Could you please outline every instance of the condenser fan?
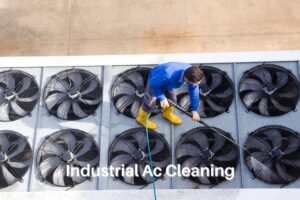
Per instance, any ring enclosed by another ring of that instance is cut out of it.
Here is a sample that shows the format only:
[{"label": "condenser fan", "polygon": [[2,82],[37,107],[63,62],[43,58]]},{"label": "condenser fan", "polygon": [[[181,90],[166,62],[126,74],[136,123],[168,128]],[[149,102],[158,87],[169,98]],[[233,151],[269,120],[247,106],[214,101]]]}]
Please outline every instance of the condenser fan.
[{"label": "condenser fan", "polygon": [[[195,167],[200,168],[206,167],[210,170],[212,165],[215,167],[221,167],[225,169],[229,167],[233,167],[236,168],[239,159],[237,147],[230,141],[218,133],[215,132],[209,128],[203,127],[198,127],[200,128],[195,128],[184,134],[178,143],[176,149],[176,153],[177,163],[181,165],[182,168],[187,167],[191,169]],[[202,176],[196,177],[192,176],[188,177],[191,181],[201,184],[210,185],[216,185],[226,180],[223,176],[208,176],[205,172]],[[234,139],[227,133],[219,129],[214,128],[228,138],[234,141]]]},{"label": "condenser fan", "polygon": [[102,85],[97,76],[85,70],[81,69],[69,69],[61,72],[53,76],[47,84],[44,93],[44,97],[45,103],[50,114],[52,114],[61,119],[68,120],[76,120],[84,118],[90,115],[95,113],[102,100]]},{"label": "condenser fan", "polygon": [[68,166],[70,168],[68,169],[75,168],[79,170],[84,167],[90,167],[93,169],[98,166],[99,160],[99,151],[96,143],[94,139],[88,134],[82,131],[74,129],[68,129],[56,132],[46,137],[44,141],[39,148],[37,156],[37,166],[42,179],[44,181],[51,184],[56,186],[67,187],[72,187],[83,182],[90,178],[76,175],[78,174],[69,174],[72,176],[67,176],[66,170]]},{"label": "condenser fan", "polygon": [[0,73],[0,121],[13,121],[21,118],[27,115],[30,115],[32,111],[36,105],[39,97],[39,90],[37,82],[33,76],[25,72],[17,70],[11,70],[5,71]]},{"label": "condenser fan", "polygon": [[299,84],[295,76],[288,70],[282,67],[272,64],[263,64],[246,71],[240,82],[239,89],[239,95],[247,109],[264,116],[277,116],[282,115],[291,111],[291,110],[295,110],[299,97]]},{"label": "condenser fan", "polygon": [[[138,176],[126,176],[126,173],[123,177],[120,172],[118,177],[115,173],[115,177],[119,179],[128,184],[141,186],[142,185],[147,185],[152,182],[152,177],[143,173],[146,166],[150,166],[148,154],[148,150],[147,146],[145,128],[134,128],[126,131],[118,136],[113,142],[109,150],[109,165],[115,168],[120,168],[123,164],[126,171],[128,167],[134,169],[136,165]],[[149,130],[149,140],[153,165],[154,168],[157,167],[161,168],[163,173],[165,172],[166,168],[171,162],[171,153],[170,148],[167,142],[162,135],[155,132]],[[155,177],[156,180],[163,177]]]},{"label": "condenser fan", "polygon": [[18,133],[11,131],[0,131],[0,188],[4,188],[9,186],[19,181],[23,182],[22,178],[26,173],[31,165],[32,157],[32,151],[30,146],[26,138]]},{"label": "condenser fan", "polygon": [[[229,108],[233,100],[234,96],[234,89],[232,81],[226,73],[216,68],[208,66],[199,66],[203,72],[205,77],[201,84],[199,84],[200,92],[200,98],[199,109],[198,111],[201,117],[205,118],[214,117],[223,113],[224,112],[229,111]],[[183,86],[177,90],[177,99],[178,103],[183,109],[187,111],[191,111],[191,105],[188,88],[187,86]]]},{"label": "condenser fan", "polygon": [[[300,138],[298,134],[292,130],[285,127],[279,126],[267,126],[259,129],[250,134],[247,139],[244,146],[248,151],[244,151],[244,158],[249,169],[250,169],[254,176],[266,182],[273,184],[287,184],[294,181],[300,177]],[[255,163],[251,157],[255,158]]]},{"label": "condenser fan", "polygon": [[[132,118],[136,118],[138,114],[139,109],[142,103],[142,98],[145,92],[147,84],[149,74],[151,69],[144,67],[139,67],[132,69],[128,70],[120,74],[114,83],[112,87],[112,99],[115,106],[118,111],[119,112],[127,116]],[[160,110],[156,110],[152,112],[152,116],[153,115],[157,114]]]}]

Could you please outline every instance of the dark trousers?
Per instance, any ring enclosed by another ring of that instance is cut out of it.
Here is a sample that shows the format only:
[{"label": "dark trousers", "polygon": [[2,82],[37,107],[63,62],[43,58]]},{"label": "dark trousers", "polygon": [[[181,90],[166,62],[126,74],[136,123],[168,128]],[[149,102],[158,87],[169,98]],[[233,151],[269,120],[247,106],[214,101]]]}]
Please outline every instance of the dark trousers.
[{"label": "dark trousers", "polygon": [[[142,99],[142,107],[145,112],[149,113],[153,111],[156,107],[157,99],[157,97],[155,97],[153,91],[150,86],[150,84],[148,81],[146,88],[145,93]],[[176,94],[176,90],[171,90],[173,91],[164,91],[165,96],[169,99],[174,102],[177,102]]]}]

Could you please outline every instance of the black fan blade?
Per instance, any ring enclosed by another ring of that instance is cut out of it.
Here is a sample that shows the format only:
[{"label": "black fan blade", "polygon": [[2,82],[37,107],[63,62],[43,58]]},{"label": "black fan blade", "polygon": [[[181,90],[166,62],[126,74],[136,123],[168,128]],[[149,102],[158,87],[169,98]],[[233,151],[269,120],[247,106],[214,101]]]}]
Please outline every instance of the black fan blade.
[{"label": "black fan blade", "polygon": [[83,96],[79,98],[78,99],[83,103],[89,105],[96,105],[100,103],[102,99],[101,95],[99,98],[97,98],[92,100],[88,99]]},{"label": "black fan blade", "polygon": [[161,168],[165,168],[171,163],[171,159],[169,156],[168,158],[162,161],[153,161],[153,166],[156,167]]},{"label": "black fan blade", "polygon": [[225,144],[225,140],[223,136],[222,138],[222,136],[218,134],[214,134],[214,143],[211,148],[211,149],[213,153],[217,153],[224,145]]},{"label": "black fan blade", "polygon": [[297,168],[300,168],[300,159],[296,160],[294,160],[282,159],[282,163],[283,163],[290,166]]},{"label": "black fan blade", "polygon": [[48,109],[50,109],[50,110],[55,106],[61,104],[65,99],[66,101],[67,95],[68,94],[62,93],[55,93],[53,94],[52,94],[46,98],[45,102],[46,102]]},{"label": "black fan blade", "polygon": [[137,150],[135,146],[131,143],[129,142],[125,139],[122,139],[118,140],[114,147],[114,152],[121,151],[131,154],[134,154]]},{"label": "black fan blade", "polygon": [[[130,184],[134,184],[135,183],[134,180],[135,177],[133,176],[126,175],[128,174],[126,173],[125,172],[123,178],[126,183]],[[134,169],[134,164],[131,164],[127,166],[126,168],[128,171],[127,167],[128,168]]]},{"label": "black fan blade", "polygon": [[272,97],[271,96],[270,100],[276,109],[283,112],[288,112],[292,110],[292,108],[281,105],[279,102]]},{"label": "black fan blade", "polygon": [[164,149],[165,145],[164,141],[160,140],[161,139],[156,139],[155,141],[155,145],[151,150],[151,155],[154,156],[157,154],[162,153],[160,152]]},{"label": "black fan blade", "polygon": [[241,84],[239,90],[240,92],[247,91],[259,91],[263,89],[263,88],[262,84],[258,81],[254,79],[244,79]]},{"label": "black fan blade", "polygon": [[289,137],[288,143],[287,147],[283,150],[284,156],[294,153],[300,148],[300,140],[294,137]]},{"label": "black fan blade", "polygon": [[141,105],[140,101],[138,100],[137,100],[133,102],[130,109],[132,116],[136,118],[138,115],[139,109]]},{"label": "black fan blade", "polygon": [[73,73],[68,74],[68,78],[72,81],[73,85],[73,87],[71,87],[71,90],[74,91],[79,91],[81,89],[82,81],[83,81],[82,78],[81,74],[77,72],[73,72]]},{"label": "black fan blade", "polygon": [[233,91],[231,87],[228,87],[226,90],[220,93],[215,93],[211,95],[218,98],[227,98],[233,95]]},{"label": "black fan blade", "polygon": [[187,159],[183,162],[182,167],[182,168],[187,167],[187,168],[191,168],[199,166],[199,165],[203,160],[202,161],[201,157],[192,157]]},{"label": "black fan blade", "polygon": [[69,111],[71,107],[71,100],[67,100],[63,102],[59,105],[59,106],[57,110],[57,115],[58,117],[63,119],[67,119],[69,112]]},{"label": "black fan blade", "polygon": [[74,152],[77,158],[78,157],[79,157],[85,154],[92,149],[93,142],[91,142],[93,141],[89,139],[85,139],[79,143],[75,148]]},{"label": "black fan blade", "polygon": [[111,160],[110,165],[114,166],[115,167],[119,167],[123,165],[125,165],[125,166],[129,164],[134,162],[133,157],[131,155],[125,154],[121,154],[119,155],[118,155]]},{"label": "black fan blade", "polygon": [[282,182],[282,180],[272,169],[272,164],[271,160],[269,160],[264,163],[261,162],[250,156],[246,158],[246,161],[248,164],[249,162],[252,169],[252,170],[256,176],[260,177],[264,180],[268,182],[273,182],[278,183]]},{"label": "black fan blade", "polygon": [[202,149],[204,150],[209,148],[209,146],[207,145],[209,145],[207,136],[202,132],[197,131],[196,133],[189,135],[189,137],[195,141],[201,148]]},{"label": "black fan blade", "polygon": [[205,99],[207,103],[213,111],[220,112],[225,112],[226,110],[226,108],[218,105],[210,98],[212,97],[208,97]]},{"label": "black fan blade", "polygon": [[40,170],[41,174],[44,178],[50,173],[56,169],[59,165],[63,163],[64,162],[60,159],[62,158],[56,157],[52,157],[48,158],[44,160],[43,159],[39,165]]},{"label": "black fan blade", "polygon": [[95,78],[90,78],[92,79],[88,82],[90,82],[89,86],[85,89],[83,90],[81,87],[81,91],[80,89],[82,95],[87,95],[92,92],[97,88],[98,84],[96,80],[93,79]]},{"label": "black fan blade", "polygon": [[8,185],[8,186],[14,184],[16,182],[17,178],[7,169],[5,165],[2,165],[1,168],[3,178]]},{"label": "black fan blade", "polygon": [[250,107],[262,97],[262,93],[260,92],[250,92],[248,93],[244,96],[243,101],[249,109],[249,107]]},{"label": "black fan blade", "polygon": [[139,175],[143,178],[146,183],[152,183],[153,181],[152,182],[152,178],[147,172],[147,175],[146,173],[144,177],[143,175],[145,174],[143,174],[145,170],[145,165],[141,164],[139,166]]},{"label": "black fan blade", "polygon": [[0,105],[0,114],[1,112],[0,117],[0,121],[8,121],[10,120],[9,113],[9,103],[6,102]]},{"label": "black fan blade", "polygon": [[[140,149],[144,149],[145,148],[147,143],[145,142],[147,141],[146,134],[145,132],[141,130],[142,131],[138,132],[135,134],[133,136],[137,142]],[[132,146],[132,148],[130,148],[130,149],[132,153],[132,149],[136,149]]]},{"label": "black fan blade", "polygon": [[263,152],[270,152],[272,149],[272,147],[266,142],[259,138],[255,136],[252,136],[250,141],[247,144],[246,148],[249,149],[257,149]]},{"label": "black fan blade", "polygon": [[22,81],[21,87],[18,86],[15,90],[18,94],[21,94],[30,88],[30,87],[32,80],[30,77],[24,77]]},{"label": "black fan blade", "polygon": [[135,88],[133,86],[126,82],[122,82],[124,83],[120,83],[115,89],[114,92],[114,96],[123,95],[134,95],[135,93]]},{"label": "black fan blade", "polygon": [[62,135],[64,140],[67,145],[69,151],[70,150],[72,152],[74,151],[76,143],[76,139],[74,135],[72,133],[68,132],[66,133],[65,133]]},{"label": "black fan blade", "polygon": [[288,82],[288,74],[287,74],[283,72],[276,72],[277,78],[276,85],[275,83],[275,88],[279,89],[286,85]]},{"label": "black fan blade", "polygon": [[297,177],[293,177],[288,174],[286,169],[285,168],[282,164],[281,161],[278,161],[278,163],[277,161],[275,165],[276,169],[276,170],[280,178],[281,177],[284,181],[289,182],[291,182],[295,180],[296,178]]},{"label": "black fan blade", "polygon": [[201,153],[200,149],[195,146],[196,145],[190,144],[184,144],[180,145],[180,146],[177,151],[177,158],[180,158],[186,156],[191,156],[193,157],[201,155]]},{"label": "black fan blade", "polygon": [[77,117],[82,118],[86,117],[88,114],[83,111],[79,105],[78,102],[72,102],[72,109],[74,113]]},{"label": "black fan blade", "polygon": [[130,73],[127,77],[133,84],[134,82],[134,84],[138,91],[143,90],[144,90],[145,86],[144,85],[144,81],[143,77],[140,73],[136,72],[134,72]]},{"label": "black fan blade", "polygon": [[251,152],[251,155],[248,156],[251,156],[255,159],[263,163],[267,161],[269,158],[270,160],[270,156],[268,152]]},{"label": "black fan blade", "polygon": [[278,92],[277,96],[281,98],[288,98],[286,99],[296,98],[298,96],[298,92],[297,88],[292,88],[291,90]]},{"label": "black fan blade", "polygon": [[122,97],[118,99],[116,103],[116,107],[118,108],[120,112],[124,112],[126,108],[134,102],[135,98],[136,97],[130,96],[122,96]]},{"label": "black fan blade", "polygon": [[268,110],[269,108],[268,99],[267,97],[263,97],[260,101],[258,105],[259,112],[263,115],[268,116],[270,115]]},{"label": "black fan blade", "polygon": [[212,73],[211,75],[212,79],[210,87],[210,91],[211,89],[212,91],[216,89],[222,82],[222,75],[218,73]]},{"label": "black fan blade", "polygon": [[233,148],[231,151],[224,155],[218,156],[215,157],[215,159],[221,162],[233,161],[233,160],[237,159],[237,151]]},{"label": "black fan blade", "polygon": [[2,82],[7,88],[7,93],[10,94],[15,90],[15,78],[10,74],[4,74],[4,76],[0,76],[0,82]]},{"label": "black fan blade", "polygon": [[29,113],[17,103],[16,100],[12,100],[10,105],[12,110],[16,115],[23,116]]},{"label": "black fan blade", "polygon": [[280,148],[282,144],[282,137],[280,131],[277,129],[268,129],[270,130],[266,130],[265,133],[267,136],[271,141],[273,147],[276,148],[274,147]]},{"label": "black fan blade", "polygon": [[52,174],[53,182],[56,185],[62,186],[65,186],[65,182],[64,180],[66,172],[66,167],[65,165],[61,165],[57,167],[54,171],[53,176]]},{"label": "black fan blade", "polygon": [[257,70],[252,73],[259,78],[265,85],[271,88],[273,86],[272,81],[272,77],[270,73],[270,72],[263,68],[261,68]]},{"label": "black fan blade", "polygon": [[[10,145],[10,146],[7,152],[7,155],[12,158],[18,155],[24,151],[26,147],[27,143],[25,139],[23,138],[21,139],[19,139],[18,142],[15,143],[15,145]],[[13,148],[13,146],[16,146],[16,148]]]},{"label": "black fan blade", "polygon": [[0,147],[1,147],[0,151],[4,153],[6,153],[8,149],[9,145],[9,141],[6,135],[5,134],[1,134],[0,137]]}]

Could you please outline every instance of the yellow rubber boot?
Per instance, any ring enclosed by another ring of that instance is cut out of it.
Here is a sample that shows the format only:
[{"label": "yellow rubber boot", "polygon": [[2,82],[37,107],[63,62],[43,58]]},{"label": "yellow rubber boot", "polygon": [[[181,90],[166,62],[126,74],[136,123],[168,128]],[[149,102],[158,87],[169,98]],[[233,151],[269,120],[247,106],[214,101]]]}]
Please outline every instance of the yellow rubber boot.
[{"label": "yellow rubber boot", "polygon": [[[147,115],[148,113],[143,110],[142,107],[140,107],[138,115],[136,119],[136,121],[140,123],[142,126],[146,127]],[[148,119],[148,129],[154,130],[155,128],[156,130],[156,124]],[[150,113],[149,114],[150,116]]]},{"label": "yellow rubber boot", "polygon": [[172,107],[164,108],[163,111],[163,117],[165,118],[172,123],[176,125],[178,125],[182,123],[182,122],[181,118],[174,114],[174,107],[170,106]]}]

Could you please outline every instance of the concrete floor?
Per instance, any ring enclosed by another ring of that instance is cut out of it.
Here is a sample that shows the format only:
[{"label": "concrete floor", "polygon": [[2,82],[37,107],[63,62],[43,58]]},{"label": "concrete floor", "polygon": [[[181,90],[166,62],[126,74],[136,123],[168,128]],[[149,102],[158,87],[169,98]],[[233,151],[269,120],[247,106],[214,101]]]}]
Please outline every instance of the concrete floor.
[{"label": "concrete floor", "polygon": [[0,0],[0,56],[47,55],[81,55],[114,54],[166,53],[234,51],[281,50],[291,50],[300,49],[300,0],[294,0],[214,0],[210,1],[204,0],[162,0],[158,1],[152,0],[84,0]]}]

